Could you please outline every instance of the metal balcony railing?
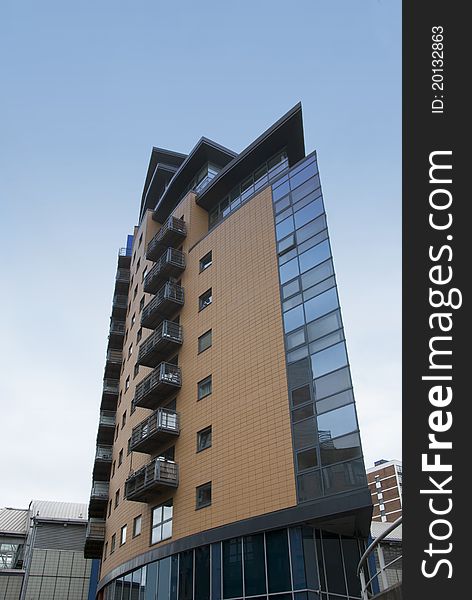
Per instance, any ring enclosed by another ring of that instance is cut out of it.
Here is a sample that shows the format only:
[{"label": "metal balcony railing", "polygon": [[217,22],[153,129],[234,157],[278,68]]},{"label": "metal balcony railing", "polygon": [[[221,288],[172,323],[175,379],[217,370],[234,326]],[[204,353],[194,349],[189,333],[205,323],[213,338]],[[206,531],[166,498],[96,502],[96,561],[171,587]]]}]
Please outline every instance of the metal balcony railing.
[{"label": "metal balcony railing", "polygon": [[101,410],[100,413],[99,426],[108,427],[110,427],[114,429],[115,425],[116,417],[116,412],[112,411]]},{"label": "metal balcony railing", "polygon": [[118,394],[119,392],[119,380],[117,379],[105,378],[103,381],[103,392],[109,394]]},{"label": "metal balcony railing", "polygon": [[115,278],[117,282],[128,283],[130,282],[130,270],[128,269],[122,269],[118,268],[116,274],[116,278]]},{"label": "metal balcony railing", "polygon": [[101,409],[107,411],[112,411],[116,410],[119,391],[119,380],[112,378],[107,378],[105,377],[103,381],[103,385],[101,405]]},{"label": "metal balcony railing", "polygon": [[105,520],[101,519],[89,519],[86,530],[86,540],[90,540],[103,541],[105,540]]},{"label": "metal balcony railing", "polygon": [[165,319],[174,315],[184,304],[184,289],[175,283],[167,282],[158,292],[155,296],[143,309],[141,319],[141,325],[146,328],[153,329]]},{"label": "metal balcony railing", "polygon": [[111,334],[120,335],[124,335],[125,331],[126,325],[124,321],[118,321],[112,320],[110,324],[110,328],[109,332],[111,336]]},{"label": "metal balcony railing", "polygon": [[180,432],[179,417],[178,413],[173,410],[163,408],[159,408],[137,426],[133,428],[131,438],[130,447],[131,451],[150,452],[157,446],[173,437],[178,436]]},{"label": "metal balcony railing", "polygon": [[179,324],[166,320],[164,320],[156,329],[139,347],[138,359],[138,363],[145,366],[154,367],[162,360],[169,357],[169,354],[177,349],[183,343],[182,328]]},{"label": "metal balcony railing", "polygon": [[158,457],[131,475],[125,482],[125,499],[144,502],[153,493],[170,488],[176,488],[178,485],[178,466],[175,462]]},{"label": "metal balcony railing", "polygon": [[127,296],[125,295],[116,294],[113,298],[113,306],[119,308],[125,308],[126,310],[127,304]]},{"label": "metal balcony railing", "polygon": [[154,266],[145,277],[143,289],[146,292],[155,294],[164,281],[171,277],[177,277],[185,270],[185,257],[184,253],[173,248],[168,248],[160,257]]},{"label": "metal balcony railing", "polygon": [[121,350],[110,349],[107,353],[106,358],[107,362],[115,364],[121,365],[122,360],[123,356]]},{"label": "metal balcony railing", "polygon": [[[390,562],[386,563],[380,543],[390,534],[402,524],[402,517],[400,517],[395,521],[370,544],[360,559],[357,569],[357,574],[361,582],[361,596],[362,600],[369,600],[376,597],[377,594],[384,592],[390,588],[401,585],[402,559],[402,554],[397,554]],[[379,568],[374,574],[369,577],[368,560],[376,549],[378,550],[377,556],[378,558]],[[389,571],[395,570],[396,581],[393,585],[389,580]]]},{"label": "metal balcony railing", "polygon": [[96,449],[95,460],[107,461],[111,462],[112,458],[112,446],[102,446],[98,445]]},{"label": "metal balcony railing", "polygon": [[93,480],[102,482],[103,481],[109,481],[110,477],[112,460],[112,445],[97,445],[94,464],[93,471]]},{"label": "metal balcony railing", "polygon": [[171,216],[167,220],[156,235],[152,239],[147,246],[146,257],[149,260],[156,261],[164,249],[168,247],[176,247],[182,243],[187,234],[187,229],[184,221],[175,217]]},{"label": "metal balcony railing", "polygon": [[91,499],[108,501],[109,489],[109,482],[93,481],[91,493]]},{"label": "metal balcony railing", "polygon": [[134,400],[134,405],[139,407],[152,408],[157,408],[160,403],[178,390],[182,386],[181,369],[173,364],[162,362],[145,378],[137,385]]}]

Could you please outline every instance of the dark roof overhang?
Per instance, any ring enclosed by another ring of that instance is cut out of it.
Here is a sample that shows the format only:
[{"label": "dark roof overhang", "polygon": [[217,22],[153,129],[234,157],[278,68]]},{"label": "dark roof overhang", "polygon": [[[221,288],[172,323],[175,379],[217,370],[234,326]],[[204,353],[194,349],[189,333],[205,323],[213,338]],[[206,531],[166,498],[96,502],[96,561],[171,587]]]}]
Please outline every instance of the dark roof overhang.
[{"label": "dark roof overhang", "polygon": [[163,223],[178,203],[186,189],[200,169],[207,163],[212,163],[220,167],[224,167],[236,157],[236,153],[224,147],[209,139],[202,137],[177,170],[164,193],[160,198],[157,203],[153,217],[157,221]]},{"label": "dark roof overhang", "polygon": [[197,203],[208,211],[236,185],[249,175],[265,161],[282,149],[286,149],[290,166],[294,165],[305,157],[305,148],[304,141],[301,103],[299,102],[228,164],[220,172],[202,192],[197,198]]}]

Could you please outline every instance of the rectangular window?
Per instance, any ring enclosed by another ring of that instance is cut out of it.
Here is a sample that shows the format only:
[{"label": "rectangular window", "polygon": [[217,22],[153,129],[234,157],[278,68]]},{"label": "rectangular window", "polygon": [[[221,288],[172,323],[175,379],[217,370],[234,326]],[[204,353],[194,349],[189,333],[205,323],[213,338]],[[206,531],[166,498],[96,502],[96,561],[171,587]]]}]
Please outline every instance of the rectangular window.
[{"label": "rectangular window", "polygon": [[128,376],[125,382],[125,391],[129,389],[130,384],[130,380],[129,376]]},{"label": "rectangular window", "polygon": [[133,523],[133,537],[135,537],[141,534],[142,524],[142,515],[138,515],[140,516],[135,517]]},{"label": "rectangular window", "polygon": [[170,500],[165,503],[156,507],[152,510],[151,529],[151,544],[157,543],[172,536],[172,523],[173,509],[172,500]]},{"label": "rectangular window", "polygon": [[118,489],[115,494],[115,508],[117,508],[119,504],[120,490]]},{"label": "rectangular window", "polygon": [[143,239],[143,233],[141,233],[138,244],[138,248],[140,247]]},{"label": "rectangular window", "polygon": [[198,353],[200,353],[212,346],[212,331],[210,328],[210,330],[201,335],[198,339]]},{"label": "rectangular window", "polygon": [[128,358],[132,355],[133,351],[133,344],[131,343],[129,347],[128,354]]},{"label": "rectangular window", "polygon": [[142,280],[143,282],[146,276],[148,271],[147,267],[145,267],[142,274]]},{"label": "rectangular window", "polygon": [[134,367],[134,371],[133,378],[136,378],[137,374],[138,376],[139,370],[139,365],[137,362]]},{"label": "rectangular window", "polygon": [[118,462],[118,467],[121,466],[121,465],[123,461],[123,449],[121,449],[119,453]]},{"label": "rectangular window", "polygon": [[133,293],[133,299],[136,298],[138,290],[138,285],[136,285]]},{"label": "rectangular window", "polygon": [[201,272],[208,268],[212,263],[212,250],[205,255],[205,256],[201,258],[199,262],[200,268],[200,272]]},{"label": "rectangular window", "polygon": [[207,448],[211,447],[212,443],[212,430],[211,426],[210,426],[202,430],[197,433],[197,453]]},{"label": "rectangular window", "polygon": [[107,556],[108,550],[108,542],[106,542],[104,548],[103,556],[103,560],[105,560]]},{"label": "rectangular window", "polygon": [[139,312],[141,312],[144,307],[145,299],[145,297],[144,294],[140,301],[139,308]]},{"label": "rectangular window", "polygon": [[138,330],[137,334],[137,338],[136,342],[139,343],[142,337],[142,327]]},{"label": "rectangular window", "polygon": [[196,488],[196,510],[211,505],[211,481]]},{"label": "rectangular window", "polygon": [[115,474],[116,462],[116,461],[113,461],[112,468],[112,476],[113,478]]},{"label": "rectangular window", "polygon": [[132,328],[135,323],[136,319],[136,314],[134,313],[131,319],[131,326]]},{"label": "rectangular window", "polygon": [[122,429],[126,424],[127,416],[127,412],[125,411],[122,416]]},{"label": "rectangular window", "polygon": [[209,395],[212,393],[212,376],[210,375],[198,383],[198,400],[200,400]]},{"label": "rectangular window", "polygon": [[212,303],[212,290],[210,287],[210,289],[203,293],[199,298],[199,308],[200,312],[202,310]]},{"label": "rectangular window", "polygon": [[121,528],[120,545],[121,545],[125,544],[126,540],[127,530],[127,525],[125,525]]},{"label": "rectangular window", "polygon": [[111,540],[111,544],[110,553],[111,555],[114,551],[116,546],[116,534],[113,534]]},{"label": "rectangular window", "polygon": [[110,517],[112,509],[112,500],[109,500],[108,507],[108,517]]},{"label": "rectangular window", "polygon": [[129,455],[131,451],[131,438],[129,438],[127,444],[127,455]]}]

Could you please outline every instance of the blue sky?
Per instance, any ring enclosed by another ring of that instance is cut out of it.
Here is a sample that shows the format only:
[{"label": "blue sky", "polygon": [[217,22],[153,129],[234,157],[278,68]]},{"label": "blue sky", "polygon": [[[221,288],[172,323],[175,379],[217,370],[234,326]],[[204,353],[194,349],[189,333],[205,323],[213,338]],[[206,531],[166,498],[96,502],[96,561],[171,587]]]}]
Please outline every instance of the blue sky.
[{"label": "blue sky", "polygon": [[213,1],[166,3],[156,0],[83,2],[3,0],[0,9],[0,214],[3,242],[1,310],[0,397],[4,418],[2,426],[2,487],[0,506],[26,506],[31,498],[88,502],[117,248],[123,246],[137,219],[142,188],[152,145],[187,153],[203,134],[239,152],[299,100],[303,105],[306,151],[317,150],[339,287],[367,467],[380,458],[401,459],[401,6],[400,0],[305,0],[220,3]]}]

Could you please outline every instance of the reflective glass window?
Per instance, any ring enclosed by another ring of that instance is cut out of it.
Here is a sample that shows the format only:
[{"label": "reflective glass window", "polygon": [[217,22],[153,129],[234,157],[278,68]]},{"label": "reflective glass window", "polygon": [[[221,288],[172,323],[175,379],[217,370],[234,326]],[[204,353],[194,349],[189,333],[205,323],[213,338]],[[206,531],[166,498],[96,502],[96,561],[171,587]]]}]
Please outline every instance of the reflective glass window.
[{"label": "reflective glass window", "polygon": [[308,223],[302,227],[297,230],[297,240],[298,244],[302,244],[305,241],[311,238],[322,231],[326,229],[326,218],[323,214],[315,220]]},{"label": "reflective glass window", "polygon": [[302,303],[302,296],[303,295],[299,294],[295,296],[294,296],[288,300],[283,303],[283,312],[285,312],[296,306],[297,306]]},{"label": "reflective glass window", "polygon": [[349,368],[346,367],[335,372],[324,376],[314,381],[315,387],[315,397],[317,401],[327,396],[329,396],[345,390],[352,387],[351,379],[350,377]]},{"label": "reflective glass window", "polygon": [[267,568],[269,593],[273,593],[287,591],[291,589],[290,565],[289,556],[287,530],[283,529],[281,530],[266,532],[266,548]]},{"label": "reflective glass window", "polygon": [[[170,589],[171,567],[171,557],[167,557],[158,561],[159,562],[153,564],[159,565],[158,590],[157,597],[161,600],[170,600]],[[155,600],[154,594],[149,596],[149,600]],[[154,587],[149,586],[152,590],[156,589],[155,584]],[[148,572],[150,566],[153,566],[148,564]],[[149,584],[149,578],[148,580],[148,586]]]},{"label": "reflective glass window", "polygon": [[329,410],[333,410],[344,405],[354,402],[354,398],[353,393],[351,388],[342,392],[329,397],[316,403],[316,407],[317,413],[320,414]]},{"label": "reflective glass window", "polygon": [[304,320],[303,305],[300,305],[288,311],[283,315],[284,325],[284,329],[286,333],[298,328],[299,327],[304,324]]},{"label": "reflective glass window", "polygon": [[187,550],[179,554],[179,600],[192,600],[193,592],[193,550]]},{"label": "reflective glass window", "polygon": [[221,600],[221,543],[219,542],[217,543],[211,544],[211,567],[212,589],[212,600]]},{"label": "reflective glass window", "polygon": [[311,382],[312,376],[310,362],[308,358],[299,361],[288,366],[287,371],[289,388],[298,388],[306,383]]},{"label": "reflective glass window", "polygon": [[286,345],[289,350],[295,348],[301,344],[305,343],[305,332],[303,328],[297,331],[290,334],[286,336]]},{"label": "reflective glass window", "polygon": [[195,547],[195,600],[210,600],[210,545]]},{"label": "reflective glass window", "polygon": [[309,384],[299,388],[292,391],[291,396],[292,394],[292,405],[297,406],[301,405],[311,400],[310,389]]},{"label": "reflective glass window", "polygon": [[297,463],[298,471],[301,471],[313,468],[318,466],[317,454],[315,448],[313,448],[297,453]]},{"label": "reflective glass window", "polygon": [[172,536],[172,521],[173,511],[172,500],[170,500],[159,506],[155,507],[152,511],[151,534],[151,544],[157,543]]},{"label": "reflective glass window", "polygon": [[293,172],[289,174],[290,178],[290,184],[292,189],[294,189],[306,181],[316,173],[316,168],[313,167],[313,165],[308,165],[303,169],[297,172],[293,173]]},{"label": "reflective glass window", "polygon": [[336,285],[334,276],[332,276],[311,287],[303,293],[303,298],[305,302],[325,291],[335,286]]},{"label": "reflective glass window", "polygon": [[288,235],[294,231],[294,223],[293,216],[290,217],[281,222],[276,225],[276,240],[280,240]]},{"label": "reflective glass window", "polygon": [[299,256],[300,268],[300,272],[303,273],[309,270],[313,267],[323,262],[329,258],[331,254],[330,252],[329,241],[325,240]]},{"label": "reflective glass window", "polygon": [[309,322],[314,320],[338,308],[338,301],[336,288],[332,288],[309,300],[304,304],[306,317],[306,321]]},{"label": "reflective glass window", "polygon": [[342,557],[341,552],[340,540],[338,535],[330,532],[323,531],[322,534],[326,573],[328,589],[330,593],[334,593],[346,595],[346,590]]},{"label": "reflective glass window", "polygon": [[336,310],[308,324],[307,330],[309,342],[325,336],[331,332],[337,330],[342,327],[340,311]]},{"label": "reflective glass window", "polygon": [[289,184],[287,180],[283,180],[285,178],[282,178],[282,181],[279,186],[278,184],[280,182],[276,182],[276,183],[277,187],[274,187],[272,191],[273,198],[273,202],[277,202],[279,200],[289,192]]},{"label": "reflective glass window", "polygon": [[275,205],[275,213],[278,214],[285,209],[290,206],[290,199],[289,195],[286,195],[286,196],[280,199]]},{"label": "reflective glass window", "polygon": [[293,440],[295,449],[299,449],[308,447],[313,446],[316,442],[316,433],[315,422],[314,418],[310,418],[303,421],[298,422],[293,425]]},{"label": "reflective glass window", "polygon": [[320,177],[316,176],[311,178],[299,186],[295,189],[292,188],[291,196],[292,198],[292,204],[294,204],[303,198],[308,194],[316,189],[320,187],[319,178]]},{"label": "reflective glass window", "polygon": [[306,589],[306,581],[304,563],[304,556],[302,538],[302,531],[301,527],[289,528],[290,549],[292,569],[293,589]]},{"label": "reflective glass window", "polygon": [[282,291],[283,298],[288,298],[299,291],[300,289],[300,285],[299,280],[295,280],[283,286]]},{"label": "reflective glass window", "polygon": [[344,333],[342,329],[336,331],[321,338],[310,344],[310,354],[316,353],[326,348],[344,340]]},{"label": "reflective glass window", "polygon": [[297,361],[298,361],[306,356],[308,356],[308,347],[305,346],[292,351],[287,354],[287,362],[290,363]]},{"label": "reflective glass window", "polygon": [[331,494],[357,488],[366,485],[366,477],[364,467],[363,459],[358,459],[348,462],[338,464],[322,469],[323,475],[323,479],[326,493]]},{"label": "reflective glass window", "polygon": [[297,250],[294,246],[292,249],[285,252],[279,257],[279,265],[282,265],[288,262],[297,256]]},{"label": "reflective glass window", "polygon": [[358,429],[354,404],[350,404],[345,406],[323,414],[318,416],[318,429],[321,431],[329,431],[330,437],[333,438],[349,433]]},{"label": "reflective glass window", "polygon": [[297,476],[298,497],[300,502],[303,502],[321,497],[323,494],[321,483],[320,471],[312,471]]},{"label": "reflective glass window", "polygon": [[223,598],[238,598],[243,595],[242,568],[241,541],[240,537],[223,541]]},{"label": "reflective glass window", "polygon": [[314,354],[311,356],[312,364],[312,370],[315,378],[320,377],[328,373],[336,370],[346,365],[348,361],[345,343],[341,342]]},{"label": "reflective glass window", "polygon": [[304,290],[308,289],[329,277],[334,273],[331,259],[327,261],[305,273],[301,276],[302,282],[302,286]]},{"label": "reflective glass window", "polygon": [[310,403],[298,409],[292,411],[292,420],[293,422],[297,422],[306,418],[313,416],[314,412],[313,404]]},{"label": "reflective glass window", "polygon": [[266,593],[266,579],[265,568],[264,545],[264,534],[257,534],[255,535],[245,536],[243,541],[244,553],[244,570],[245,592],[245,596],[252,596]]},{"label": "reflective glass window", "polygon": [[304,242],[298,245],[298,252],[301,254],[328,238],[328,233],[326,229]]},{"label": "reflective glass window", "polygon": [[292,234],[278,242],[278,251],[279,255],[280,255],[295,247],[295,239],[294,234]]},{"label": "reflective glass window", "polygon": [[294,215],[295,225],[296,229],[303,227],[303,226],[316,218],[322,214],[324,210],[323,205],[322,199],[320,196],[319,198],[297,211]]},{"label": "reflective glass window", "polygon": [[[310,527],[303,527],[302,529],[304,556],[305,568],[307,583],[307,587],[310,589],[319,589],[319,582],[317,568],[317,562],[315,549],[314,530]],[[309,593],[309,600],[313,600],[314,593]]]},{"label": "reflective glass window", "polygon": [[285,210],[277,215],[275,219],[276,223],[278,223],[284,220],[289,217],[292,213],[292,209],[290,208],[286,208]]},{"label": "reflective glass window", "polygon": [[320,450],[321,462],[323,466],[352,459],[357,458],[361,455],[360,439],[359,434],[355,433],[346,436],[320,443]]}]

